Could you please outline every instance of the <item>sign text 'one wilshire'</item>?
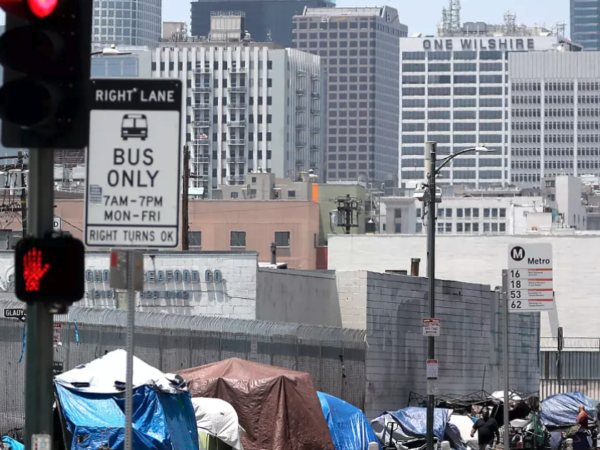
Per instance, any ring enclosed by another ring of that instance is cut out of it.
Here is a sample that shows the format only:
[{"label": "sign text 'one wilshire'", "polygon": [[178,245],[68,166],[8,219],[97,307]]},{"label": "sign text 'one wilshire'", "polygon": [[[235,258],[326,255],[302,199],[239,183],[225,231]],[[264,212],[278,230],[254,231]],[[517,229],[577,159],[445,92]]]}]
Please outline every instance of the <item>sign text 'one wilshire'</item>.
[{"label": "sign text 'one wilshire'", "polygon": [[535,39],[531,38],[509,38],[500,37],[496,38],[473,38],[447,39],[427,39],[423,40],[423,50],[434,50],[449,51],[458,50],[462,51],[489,50],[535,50]]}]

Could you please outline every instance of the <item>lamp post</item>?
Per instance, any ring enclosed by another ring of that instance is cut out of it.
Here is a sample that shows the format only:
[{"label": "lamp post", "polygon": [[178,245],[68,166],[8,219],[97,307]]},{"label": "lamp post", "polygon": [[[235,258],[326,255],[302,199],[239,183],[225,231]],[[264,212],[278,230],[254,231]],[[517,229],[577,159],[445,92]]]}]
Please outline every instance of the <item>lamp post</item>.
[{"label": "lamp post", "polygon": [[[490,152],[485,146],[481,146],[465,149],[440,160],[441,164],[437,168],[437,142],[427,141],[425,149],[425,159],[426,189],[423,200],[427,208],[428,221],[427,230],[427,273],[429,286],[428,287],[428,311],[430,320],[435,318],[435,244],[436,222],[436,209],[435,204],[438,200],[436,193],[436,178],[444,167],[456,157],[469,152]],[[434,416],[434,406],[435,396],[428,388],[427,413],[427,422],[426,445],[426,450],[434,450],[433,434]],[[433,336],[427,337],[427,360],[435,360],[435,341]],[[439,202],[441,202],[441,195],[440,195]]]}]

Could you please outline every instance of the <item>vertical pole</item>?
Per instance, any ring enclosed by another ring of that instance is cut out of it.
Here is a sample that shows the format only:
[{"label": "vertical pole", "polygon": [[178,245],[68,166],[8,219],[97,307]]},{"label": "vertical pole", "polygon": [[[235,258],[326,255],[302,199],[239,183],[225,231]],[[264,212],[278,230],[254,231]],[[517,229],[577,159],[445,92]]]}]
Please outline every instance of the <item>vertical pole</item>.
[{"label": "vertical pole", "polygon": [[189,250],[189,235],[188,231],[189,225],[189,191],[190,169],[190,155],[189,148],[186,144],[184,147],[183,170],[183,181],[182,204],[182,221],[181,234],[182,250],[185,251]]},{"label": "vertical pole", "polygon": [[[428,291],[428,308],[429,318],[435,318],[435,241],[436,223],[435,219],[436,185],[436,158],[437,142],[427,142],[425,151],[427,180],[429,194],[426,199],[427,203],[428,224],[427,233],[427,245],[428,257],[427,272],[429,288]],[[427,408],[427,417],[426,450],[434,450],[434,437],[433,433],[434,419],[434,411],[435,395],[428,395]],[[434,337],[430,336],[427,339],[427,357],[431,360],[435,359],[435,344]]]},{"label": "vertical pole", "polygon": [[509,318],[508,295],[508,270],[502,270],[502,287],[503,309],[503,370],[504,392],[504,412],[503,416],[504,422],[504,448],[508,449],[510,444],[509,415]]},{"label": "vertical pole", "polygon": [[126,385],[125,408],[126,423],[125,426],[125,450],[132,450],[132,426],[133,404],[133,365],[134,343],[135,309],[135,292],[134,279],[136,267],[135,266],[135,250],[127,250],[127,320],[126,343],[127,360],[126,365]]},{"label": "vertical pole", "polygon": [[21,196],[20,200],[21,204],[22,227],[22,231],[23,239],[27,234],[27,191],[25,187],[26,185],[26,176],[24,172],[24,159],[23,152],[19,150],[18,155],[18,162],[21,167],[23,171],[21,177]]},{"label": "vertical pole", "polygon": [[[52,442],[53,424],[53,404],[54,400],[53,389],[53,314],[49,311],[44,303],[27,304],[26,355],[26,418],[25,430],[26,438],[25,447],[29,449],[37,448],[33,443]],[[29,170],[28,231],[31,236],[42,237],[50,235],[53,230],[53,207],[54,203],[53,194],[53,175],[54,151],[47,149],[30,149]]]}]

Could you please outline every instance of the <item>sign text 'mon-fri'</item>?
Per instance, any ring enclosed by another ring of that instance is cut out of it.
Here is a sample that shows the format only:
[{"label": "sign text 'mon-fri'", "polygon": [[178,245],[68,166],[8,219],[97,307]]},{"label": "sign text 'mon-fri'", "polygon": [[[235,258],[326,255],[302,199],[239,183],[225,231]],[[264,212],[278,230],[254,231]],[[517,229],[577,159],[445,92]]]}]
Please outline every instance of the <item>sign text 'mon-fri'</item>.
[{"label": "sign text 'mon-fri'", "polygon": [[551,310],[555,308],[553,289],[553,257],[551,244],[524,244],[508,246],[508,303],[510,312],[525,312]]},{"label": "sign text 'mon-fri'", "polygon": [[173,248],[178,246],[179,211],[181,100],[181,82],[177,80],[93,80],[90,141],[88,149],[88,167],[86,209],[86,244],[91,247],[120,247]]}]

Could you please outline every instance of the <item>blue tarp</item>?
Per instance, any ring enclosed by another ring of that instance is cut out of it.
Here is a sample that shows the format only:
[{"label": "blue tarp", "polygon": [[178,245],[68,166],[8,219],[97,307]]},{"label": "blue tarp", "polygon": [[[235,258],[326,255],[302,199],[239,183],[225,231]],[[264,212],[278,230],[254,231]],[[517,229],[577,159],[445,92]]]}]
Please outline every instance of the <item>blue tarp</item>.
[{"label": "blue tarp", "polygon": [[[407,408],[390,413],[399,423],[405,433],[411,436],[418,437],[426,436],[426,408],[412,407]],[[434,411],[434,434],[438,439],[443,440],[446,430],[446,426],[452,411],[447,409],[436,408]]]},{"label": "blue tarp", "polygon": [[317,392],[330,432],[336,450],[368,450],[370,442],[379,442],[369,422],[364,414],[361,410],[346,402],[340,399],[324,393]]},{"label": "blue tarp", "polygon": [[[137,450],[197,450],[199,446],[195,416],[189,393],[173,394],[160,393],[150,386],[143,386],[135,389],[133,401],[133,447]],[[124,450],[124,400],[116,397],[112,394],[95,394],[74,392],[56,383],[58,396],[68,431],[73,435],[71,450],[84,450],[107,446],[115,450]]]},{"label": "blue tarp", "polygon": [[9,450],[24,450],[24,445],[7,436],[3,436],[2,438],[2,442],[7,446]]},{"label": "blue tarp", "polygon": [[590,422],[596,419],[596,412],[588,398],[584,394],[577,392],[572,393],[567,393],[552,395],[541,402],[541,412],[540,417],[544,426],[567,426],[576,424],[576,419],[579,412],[580,405],[586,406],[586,411],[590,417]]}]

